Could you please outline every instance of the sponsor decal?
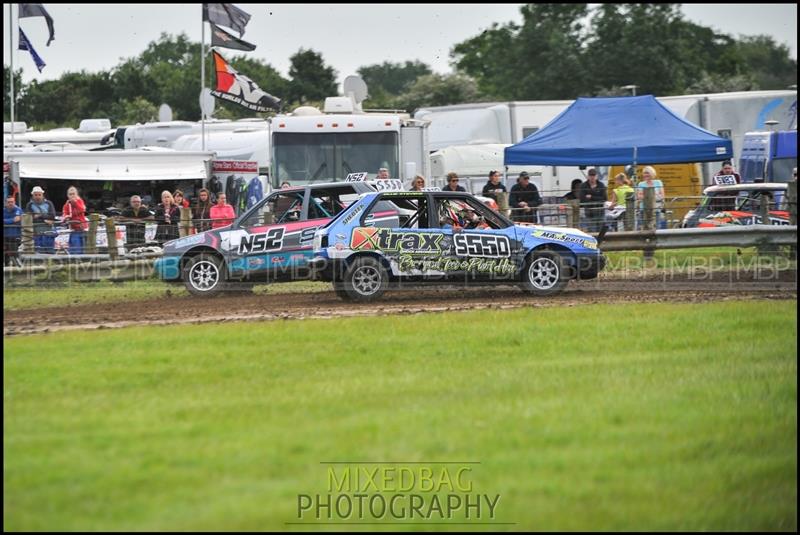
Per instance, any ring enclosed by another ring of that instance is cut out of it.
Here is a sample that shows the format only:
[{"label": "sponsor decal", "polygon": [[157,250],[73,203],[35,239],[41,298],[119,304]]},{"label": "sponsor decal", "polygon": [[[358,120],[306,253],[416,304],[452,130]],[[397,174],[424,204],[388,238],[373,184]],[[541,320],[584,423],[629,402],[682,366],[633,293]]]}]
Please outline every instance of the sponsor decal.
[{"label": "sponsor decal", "polygon": [[205,242],[205,234],[197,234],[193,235],[179,239],[174,244],[174,248],[181,248],[203,243]]},{"label": "sponsor decal", "polygon": [[238,254],[243,255],[243,254],[258,253],[279,249],[282,247],[284,234],[285,230],[283,226],[271,229],[267,233],[252,234],[248,234],[242,237],[238,247]]},{"label": "sponsor decal", "polygon": [[275,256],[271,257],[271,262],[274,264],[282,263],[286,261],[286,258],[283,256]]},{"label": "sponsor decal", "polygon": [[260,257],[254,257],[248,259],[248,266],[251,268],[256,268],[261,266],[265,264],[265,262],[264,258]]},{"label": "sponsor decal", "polygon": [[318,229],[322,228],[322,226],[314,226],[302,230],[300,234],[299,242],[301,247],[313,244],[315,234]]},{"label": "sponsor decal", "polygon": [[497,259],[483,258],[473,258],[463,259],[438,257],[434,258],[417,259],[410,255],[406,254],[400,256],[398,260],[398,269],[403,272],[412,272],[416,270],[423,272],[465,272],[489,274],[508,275],[516,273],[517,269],[513,262],[508,258]]},{"label": "sponsor decal", "polygon": [[351,248],[356,251],[376,250],[385,251],[395,251],[414,254],[437,252],[442,252],[441,242],[444,235],[437,233],[411,232],[396,232],[385,228],[362,227],[353,229],[351,237]]},{"label": "sponsor decal", "polygon": [[453,243],[455,247],[455,254],[460,257],[466,256],[473,257],[502,258],[510,257],[511,253],[511,246],[509,238],[502,235],[458,233],[453,234]]},{"label": "sponsor decal", "polygon": [[597,249],[597,244],[595,240],[563,233],[541,230],[533,231],[533,236],[538,238],[577,244],[589,249]]},{"label": "sponsor decal", "polygon": [[[364,203],[357,206],[342,220],[342,224],[345,225],[349,224],[356,216],[362,212],[364,208]],[[342,239],[346,236],[342,235]]]}]

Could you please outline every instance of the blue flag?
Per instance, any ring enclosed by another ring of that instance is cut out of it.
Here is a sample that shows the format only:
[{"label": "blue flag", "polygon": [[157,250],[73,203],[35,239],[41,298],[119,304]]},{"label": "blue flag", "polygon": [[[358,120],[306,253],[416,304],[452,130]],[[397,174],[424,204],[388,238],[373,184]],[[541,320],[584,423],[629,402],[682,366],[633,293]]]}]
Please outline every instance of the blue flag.
[{"label": "blue flag", "polygon": [[37,53],[28,39],[21,28],[19,28],[19,41],[18,50],[28,50],[30,53],[36,65],[39,72],[41,73],[46,64]]}]

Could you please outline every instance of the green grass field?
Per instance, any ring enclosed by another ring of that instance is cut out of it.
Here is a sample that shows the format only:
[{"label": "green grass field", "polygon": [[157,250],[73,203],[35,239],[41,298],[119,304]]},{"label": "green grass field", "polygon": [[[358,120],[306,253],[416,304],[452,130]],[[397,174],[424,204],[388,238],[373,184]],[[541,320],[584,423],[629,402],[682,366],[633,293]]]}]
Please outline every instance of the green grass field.
[{"label": "green grass field", "polygon": [[4,344],[4,529],[9,530],[166,530],[361,529],[357,526],[294,526],[298,495],[325,492],[327,461],[474,461],[474,491],[500,495],[495,526],[389,526],[394,529],[607,530],[793,530],[797,528],[797,357],[795,300],[702,304],[611,305],[322,320],[142,328],[11,337]]}]

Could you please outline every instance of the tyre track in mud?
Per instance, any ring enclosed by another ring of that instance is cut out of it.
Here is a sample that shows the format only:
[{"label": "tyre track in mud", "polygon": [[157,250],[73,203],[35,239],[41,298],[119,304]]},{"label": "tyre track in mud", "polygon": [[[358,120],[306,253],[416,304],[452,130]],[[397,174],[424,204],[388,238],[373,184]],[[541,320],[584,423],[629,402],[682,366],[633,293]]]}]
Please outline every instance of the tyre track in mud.
[{"label": "tyre track in mud", "polygon": [[100,329],[132,326],[216,323],[231,321],[259,321],[283,319],[312,319],[486,309],[565,307],[602,303],[642,303],[665,302],[692,303],[739,299],[797,299],[797,273],[795,269],[762,275],[752,272],[724,272],[674,275],[656,272],[629,278],[606,276],[593,281],[571,282],[561,294],[545,298],[526,295],[515,286],[447,287],[424,286],[389,290],[379,302],[362,304],[341,301],[333,291],[255,295],[225,295],[215,298],[171,297],[96,305],[68,306],[4,311],[4,336],[84,329]]}]

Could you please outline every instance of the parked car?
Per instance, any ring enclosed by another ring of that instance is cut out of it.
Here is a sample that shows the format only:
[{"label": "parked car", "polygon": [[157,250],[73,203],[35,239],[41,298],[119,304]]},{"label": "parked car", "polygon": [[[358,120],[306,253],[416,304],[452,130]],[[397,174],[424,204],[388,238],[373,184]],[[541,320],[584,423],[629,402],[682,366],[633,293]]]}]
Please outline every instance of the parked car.
[{"label": "parked car", "polygon": [[787,188],[787,183],[749,183],[745,184],[710,186],[704,190],[700,205],[686,214],[681,226],[685,228],[702,227],[715,227],[731,225],[762,224],[761,209],[762,198],[768,201],[768,212],[769,220],[767,224],[780,225],[789,225],[789,212],[785,205]]},{"label": "parked car", "polygon": [[515,283],[531,294],[545,296],[560,292],[572,278],[591,279],[604,267],[605,261],[595,238],[577,229],[560,228],[513,222],[466,193],[424,191],[375,193],[365,194],[316,233],[314,239],[314,258],[310,261],[318,279],[332,282],[336,292],[341,298],[356,301],[369,301],[379,298],[391,284],[397,285],[405,281],[447,283]]},{"label": "parked car", "polygon": [[314,232],[326,224],[362,194],[380,188],[401,189],[400,181],[382,181],[379,185],[374,182],[357,181],[349,182],[323,183],[285,189],[276,190],[239,217],[230,225],[164,243],[163,256],[156,261],[155,270],[162,280],[183,283],[191,294],[201,296],[212,296],[223,290],[250,290],[254,282],[304,279],[309,277],[308,261],[311,257]]}]

